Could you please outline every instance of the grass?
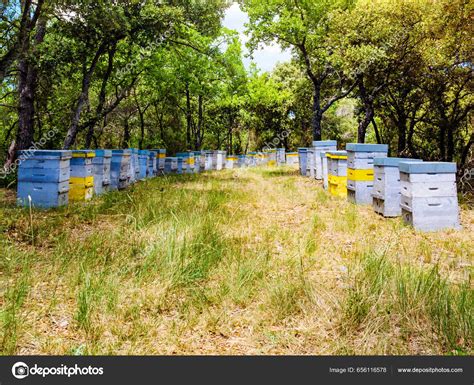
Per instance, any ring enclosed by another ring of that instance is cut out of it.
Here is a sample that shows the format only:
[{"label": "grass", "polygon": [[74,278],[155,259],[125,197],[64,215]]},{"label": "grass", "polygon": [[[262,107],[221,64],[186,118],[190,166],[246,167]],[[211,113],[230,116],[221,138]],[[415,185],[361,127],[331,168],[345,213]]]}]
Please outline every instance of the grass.
[{"label": "grass", "polygon": [[199,175],[158,178],[137,184],[126,191],[112,193],[85,204],[76,204],[57,210],[33,211],[32,226],[29,210],[14,207],[12,193],[3,189],[0,210],[0,318],[0,350],[2,354],[420,354],[473,354],[473,295],[471,279],[474,236],[474,211],[465,206],[462,211],[462,230],[422,235],[405,226],[397,219],[384,219],[373,213],[370,207],[357,207],[327,194],[318,182],[299,177],[291,169],[257,168]]}]

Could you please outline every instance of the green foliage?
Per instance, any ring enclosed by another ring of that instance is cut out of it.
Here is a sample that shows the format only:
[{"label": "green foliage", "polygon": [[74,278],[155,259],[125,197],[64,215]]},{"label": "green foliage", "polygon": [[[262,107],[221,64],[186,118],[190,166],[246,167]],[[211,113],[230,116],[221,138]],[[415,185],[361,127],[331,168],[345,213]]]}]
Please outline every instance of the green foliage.
[{"label": "green foliage", "polygon": [[[420,0],[327,0],[321,1],[241,0],[241,8],[248,13],[249,49],[253,51],[264,44],[276,43],[292,52],[292,61],[278,65],[269,73],[262,73],[253,66],[244,68],[242,44],[237,33],[221,26],[222,15],[230,3],[224,0],[163,2],[130,0],[118,2],[83,0],[46,1],[40,16],[46,20],[46,31],[43,42],[35,44],[38,25],[29,30],[22,29],[19,0],[1,5],[0,38],[0,161],[4,161],[19,131],[19,97],[21,92],[18,74],[19,59],[26,56],[38,73],[33,99],[33,141],[37,142],[53,129],[58,132],[46,142],[45,148],[61,148],[72,129],[77,126],[72,142],[75,147],[117,147],[166,148],[170,154],[183,150],[217,148],[237,153],[278,146],[293,150],[313,141],[315,110],[321,122],[322,139],[337,139],[341,145],[357,140],[358,127],[372,107],[374,118],[369,121],[363,138],[369,142],[381,141],[389,144],[391,154],[434,160],[456,161],[462,173],[472,162],[474,135],[472,128],[473,92],[472,55],[469,43],[472,5],[469,0],[442,1]],[[28,44],[19,44],[19,39],[26,30]],[[13,173],[1,182],[6,185],[15,180]],[[35,3],[27,15],[37,10]],[[362,95],[361,81],[367,94]]]}]

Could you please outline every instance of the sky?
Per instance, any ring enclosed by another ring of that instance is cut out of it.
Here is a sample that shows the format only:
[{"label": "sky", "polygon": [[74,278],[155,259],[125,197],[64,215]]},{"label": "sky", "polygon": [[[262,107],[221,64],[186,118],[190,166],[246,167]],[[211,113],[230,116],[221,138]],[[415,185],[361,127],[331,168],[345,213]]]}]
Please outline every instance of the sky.
[{"label": "sky", "polygon": [[[282,51],[281,47],[277,44],[271,44],[253,53],[253,61],[257,66],[257,67],[263,71],[271,71],[278,62],[290,61],[291,55],[288,50]],[[244,55],[247,55],[249,52],[245,45],[249,38],[244,34],[245,28],[244,24],[248,22],[248,18],[247,14],[241,11],[237,3],[233,3],[231,7],[227,9],[224,17],[223,24],[227,28],[235,30],[239,32],[241,43],[242,41]],[[250,58],[244,57],[244,63],[246,68],[249,69],[250,64],[252,61]]]}]

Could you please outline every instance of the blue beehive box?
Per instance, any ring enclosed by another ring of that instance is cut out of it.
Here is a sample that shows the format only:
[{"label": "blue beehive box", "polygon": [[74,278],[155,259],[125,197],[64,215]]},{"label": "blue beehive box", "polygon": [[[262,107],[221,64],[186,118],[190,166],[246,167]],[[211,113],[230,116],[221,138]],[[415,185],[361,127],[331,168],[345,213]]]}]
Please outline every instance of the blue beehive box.
[{"label": "blue beehive box", "polygon": [[112,152],[111,150],[95,150],[96,155],[93,159],[94,185],[94,191],[96,195],[100,195],[108,191],[109,191],[110,185],[111,166]]},{"label": "blue beehive box", "polygon": [[322,166],[322,159],[320,155],[322,151],[337,151],[337,140],[322,140],[320,141],[314,141],[312,142],[314,157],[314,177],[319,180],[323,179]]},{"label": "blue beehive box", "polygon": [[177,153],[176,155],[177,157],[182,159],[182,167],[183,173],[188,173],[186,174],[193,173],[194,171],[194,153],[190,152],[184,152],[182,153]]},{"label": "blue beehive box", "polygon": [[130,183],[134,183],[139,180],[140,180],[140,173],[139,154],[139,150],[135,148],[131,148],[130,151],[129,172],[129,181]]},{"label": "blue beehive box", "polygon": [[128,187],[130,183],[131,174],[130,173],[130,164],[132,156],[132,151],[129,149],[125,149],[123,150],[112,150],[111,170],[110,185],[110,190],[118,190],[124,189]]},{"label": "blue beehive box", "polygon": [[401,215],[400,199],[401,197],[401,188],[399,166],[400,162],[421,162],[421,160],[403,158],[385,157],[380,158],[374,158],[373,162],[374,168],[374,184],[372,194],[374,211],[385,217],[396,217]]},{"label": "blue beehive box", "polygon": [[69,172],[70,162],[72,155],[72,151],[36,150],[18,151],[18,157],[20,161],[18,171],[18,180],[17,201],[20,206],[28,206],[31,197],[31,204],[35,207],[45,208],[56,207],[69,204]]},{"label": "blue beehive box", "polygon": [[298,148],[299,165],[300,173],[302,176],[306,176],[307,170],[307,155],[308,149],[306,148]]},{"label": "blue beehive box", "polygon": [[146,179],[147,175],[148,165],[149,151],[145,150],[139,150],[138,152],[139,166],[139,180],[143,180]]},{"label": "blue beehive box", "polygon": [[183,160],[185,159],[178,157],[177,158],[177,174],[183,174],[184,170],[183,169],[183,162],[184,164]]},{"label": "blue beehive box", "polygon": [[130,153],[129,168],[127,172],[128,174],[128,178],[130,183],[134,183],[136,178],[136,174],[135,155],[134,150],[136,149],[131,148],[129,149]]},{"label": "blue beehive box", "polygon": [[415,229],[423,231],[434,231],[452,228],[455,229],[460,229],[459,210],[456,182],[456,163],[440,162],[413,162],[409,160],[399,163],[401,191],[400,205],[402,212],[402,216],[405,223],[412,225]]},{"label": "blue beehive box", "polygon": [[195,153],[194,156],[194,173],[196,173],[197,174],[201,172],[201,155],[199,153]]},{"label": "blue beehive box", "polygon": [[147,177],[150,178],[156,176],[157,172],[157,152],[152,150],[150,150],[149,153],[148,162]]},{"label": "blue beehive box", "polygon": [[166,153],[166,149],[153,149],[149,151],[154,151],[156,154],[156,175],[159,175],[163,173],[164,172],[165,164]]},{"label": "blue beehive box", "polygon": [[178,168],[178,158],[176,157],[166,157],[165,160],[165,165],[164,172],[165,174],[169,174],[176,173]]}]

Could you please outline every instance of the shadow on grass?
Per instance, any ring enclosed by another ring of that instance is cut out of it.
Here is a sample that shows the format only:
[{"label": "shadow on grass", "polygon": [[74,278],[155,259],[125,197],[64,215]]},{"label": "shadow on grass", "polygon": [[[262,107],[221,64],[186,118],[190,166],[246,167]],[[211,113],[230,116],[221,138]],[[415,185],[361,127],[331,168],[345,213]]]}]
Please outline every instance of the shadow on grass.
[{"label": "shadow on grass", "polygon": [[298,170],[296,169],[292,169],[285,168],[281,169],[276,169],[262,170],[260,174],[264,177],[270,178],[274,177],[293,176],[298,176],[299,174]]}]

